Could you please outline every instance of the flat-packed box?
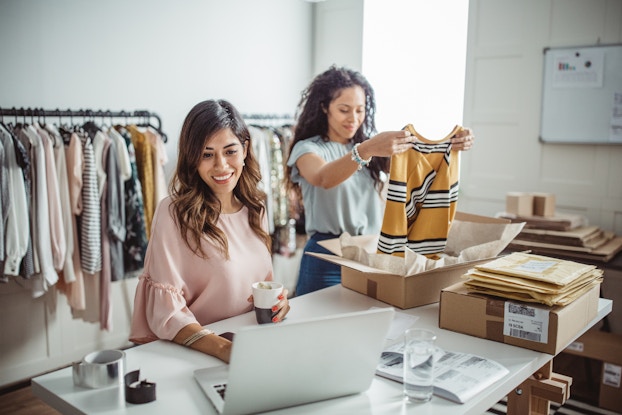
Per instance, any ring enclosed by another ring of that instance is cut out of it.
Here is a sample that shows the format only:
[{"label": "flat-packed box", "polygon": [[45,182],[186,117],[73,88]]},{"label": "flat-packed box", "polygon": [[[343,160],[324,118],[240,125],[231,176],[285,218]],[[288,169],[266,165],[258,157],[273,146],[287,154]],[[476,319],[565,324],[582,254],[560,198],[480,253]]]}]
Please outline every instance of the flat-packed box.
[{"label": "flat-packed box", "polygon": [[[339,238],[319,242],[319,243],[334,254],[308,253],[309,254],[341,266],[341,282],[343,286],[402,309],[407,309],[440,301],[440,290],[461,280],[461,276],[474,265],[490,261],[495,258],[497,254],[480,259],[463,262],[409,275],[402,275],[366,265],[356,260],[343,257]],[[522,224],[515,228],[508,220],[457,212],[453,221],[469,222],[469,226],[492,226],[505,237],[520,232]],[[377,236],[363,235],[349,238],[367,252],[376,253]],[[476,232],[468,232],[471,237],[477,239]],[[484,241],[476,241],[472,244],[482,243]],[[498,249],[500,253],[505,245]]]},{"label": "flat-packed box", "polygon": [[442,290],[440,300],[439,327],[445,329],[555,355],[564,349],[576,334],[582,330],[597,316],[600,288],[599,284],[566,306],[547,306],[542,304],[517,301],[470,292],[462,281]]}]

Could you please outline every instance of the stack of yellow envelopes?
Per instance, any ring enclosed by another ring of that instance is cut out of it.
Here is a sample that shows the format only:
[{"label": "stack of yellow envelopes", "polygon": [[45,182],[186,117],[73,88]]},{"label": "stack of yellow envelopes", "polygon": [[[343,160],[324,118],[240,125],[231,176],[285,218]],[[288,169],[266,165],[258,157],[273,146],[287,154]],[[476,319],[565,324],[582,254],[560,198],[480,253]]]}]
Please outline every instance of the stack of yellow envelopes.
[{"label": "stack of yellow envelopes", "polygon": [[556,258],[516,252],[484,264],[478,265],[468,271],[463,277],[468,288],[478,292],[521,301],[542,303],[548,305],[567,305],[596,285],[602,282],[603,271],[593,266]]}]

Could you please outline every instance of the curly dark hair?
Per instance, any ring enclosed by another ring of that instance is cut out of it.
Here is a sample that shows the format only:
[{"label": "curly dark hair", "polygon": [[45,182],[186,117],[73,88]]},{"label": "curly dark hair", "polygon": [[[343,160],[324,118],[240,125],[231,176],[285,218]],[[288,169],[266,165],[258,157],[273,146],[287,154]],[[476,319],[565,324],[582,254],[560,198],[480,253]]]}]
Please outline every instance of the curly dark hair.
[{"label": "curly dark hair", "polygon": [[221,210],[220,201],[199,175],[197,170],[207,139],[227,127],[239,139],[242,146],[248,148],[244,168],[233,193],[249,209],[249,223],[254,232],[264,241],[268,250],[271,251],[271,236],[262,229],[262,217],[266,212],[265,208],[266,194],[257,187],[261,177],[259,164],[254,155],[252,149],[250,133],[240,114],[232,104],[224,100],[206,100],[195,105],[187,115],[182,127],[178,147],[178,159],[176,169],[170,185],[170,191],[172,200],[171,209],[187,246],[196,254],[204,258],[208,257],[201,247],[201,238],[206,235],[221,251],[228,258],[228,243],[225,234],[216,226]]},{"label": "curly dark hair", "polygon": [[[377,133],[375,123],[376,102],[373,88],[364,76],[359,72],[343,67],[339,68],[333,65],[326,71],[316,76],[308,87],[302,93],[296,112],[296,123],[294,131],[294,136],[289,148],[290,152],[297,142],[320,135],[325,141],[329,141],[328,134],[328,120],[327,115],[323,109],[327,109],[332,101],[337,98],[343,89],[358,86],[362,88],[366,97],[365,110],[365,119],[351,140],[354,143],[361,143]],[[380,172],[388,173],[390,158],[384,157],[374,157],[368,167],[370,173],[378,190],[382,187]],[[291,173],[292,167],[288,166],[286,178],[290,189],[294,189],[300,198],[300,189],[298,185],[291,182]]]}]

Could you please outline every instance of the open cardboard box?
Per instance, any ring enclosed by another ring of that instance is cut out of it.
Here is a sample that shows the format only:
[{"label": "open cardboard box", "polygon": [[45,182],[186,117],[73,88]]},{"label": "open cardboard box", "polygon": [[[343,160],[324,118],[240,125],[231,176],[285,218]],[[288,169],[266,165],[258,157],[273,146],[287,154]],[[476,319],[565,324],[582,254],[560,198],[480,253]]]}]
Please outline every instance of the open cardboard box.
[{"label": "open cardboard box", "polygon": [[[306,253],[341,266],[341,284],[348,288],[402,309],[406,309],[440,301],[440,293],[442,289],[461,280],[461,276],[474,265],[490,261],[497,256],[492,256],[463,262],[405,276],[370,266],[352,259],[344,258],[342,253],[340,240],[336,238],[318,242],[334,254]],[[509,220],[457,212],[453,221],[470,222],[472,226],[491,224],[513,226],[518,224],[511,224]],[[376,253],[378,235],[362,235],[351,237],[354,242],[369,253]],[[479,238],[472,231],[466,238]],[[518,233],[522,228],[522,224],[515,228],[514,232]],[[463,241],[462,245],[470,245],[469,241]],[[473,243],[482,243],[482,240]]]}]

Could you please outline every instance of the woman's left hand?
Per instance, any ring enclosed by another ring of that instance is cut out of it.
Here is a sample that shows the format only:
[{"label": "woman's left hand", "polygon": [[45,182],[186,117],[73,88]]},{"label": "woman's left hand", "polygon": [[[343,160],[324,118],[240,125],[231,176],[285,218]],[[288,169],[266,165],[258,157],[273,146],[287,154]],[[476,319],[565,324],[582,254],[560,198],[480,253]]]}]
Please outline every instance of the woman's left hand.
[{"label": "woman's left hand", "polygon": [[[273,306],[272,311],[275,312],[278,310],[278,313],[274,316],[272,321],[276,323],[277,322],[281,322],[285,317],[290,309],[288,298],[288,290],[284,287],[282,293],[278,296],[279,302]],[[246,301],[253,302],[253,297],[251,294]]]},{"label": "woman's left hand", "polygon": [[288,293],[287,289],[283,288],[282,292],[277,299],[281,300],[274,306],[273,305],[272,311],[274,312],[278,310],[278,313],[274,316],[272,321],[276,323],[277,322],[281,322],[286,316],[290,309],[289,302],[287,297]]},{"label": "woman's left hand", "polygon": [[475,139],[473,132],[470,128],[464,128],[461,132],[457,133],[454,137],[451,138],[452,146],[452,150],[463,151],[468,151],[473,147]]}]

